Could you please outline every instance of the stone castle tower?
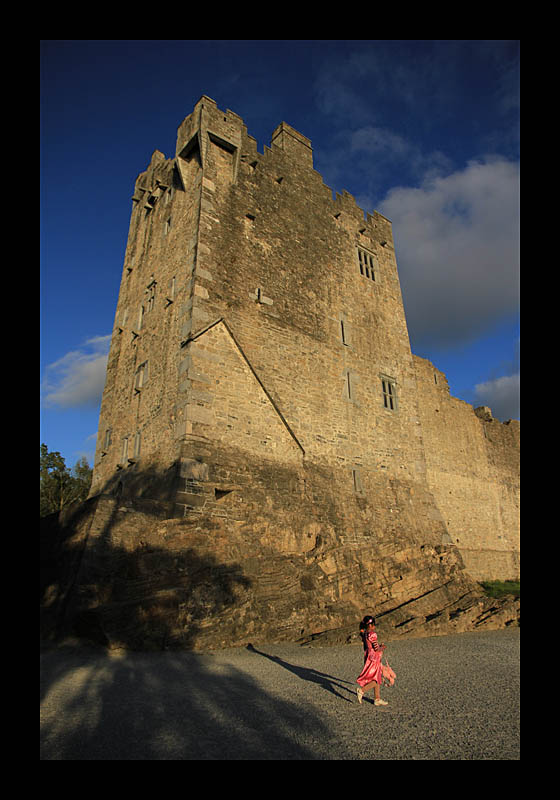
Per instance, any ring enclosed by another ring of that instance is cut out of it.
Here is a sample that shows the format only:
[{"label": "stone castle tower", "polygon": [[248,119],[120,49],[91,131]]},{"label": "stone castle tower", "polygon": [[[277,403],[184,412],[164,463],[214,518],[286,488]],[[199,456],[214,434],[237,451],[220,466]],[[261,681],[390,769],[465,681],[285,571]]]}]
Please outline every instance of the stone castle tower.
[{"label": "stone castle tower", "polygon": [[[146,542],[146,518],[158,520],[160,543],[168,540],[170,549],[198,548],[224,564],[242,565],[252,589],[234,603],[240,639],[258,630],[257,616],[273,612],[287,633],[343,624],[367,606],[389,615],[405,633],[472,589],[472,579],[518,577],[518,469],[519,423],[500,424],[487,409],[476,409],[450,396],[445,376],[428,362],[411,354],[390,222],[377,212],[365,215],[349,194],[335,195],[314,169],[310,140],[282,122],[261,155],[241,118],[204,95],[178,129],[176,157],[168,159],[157,150],[135,185],[131,221],[102,402],[91,497],[116,498],[111,515],[112,539]],[[419,599],[432,595],[430,608]]]}]

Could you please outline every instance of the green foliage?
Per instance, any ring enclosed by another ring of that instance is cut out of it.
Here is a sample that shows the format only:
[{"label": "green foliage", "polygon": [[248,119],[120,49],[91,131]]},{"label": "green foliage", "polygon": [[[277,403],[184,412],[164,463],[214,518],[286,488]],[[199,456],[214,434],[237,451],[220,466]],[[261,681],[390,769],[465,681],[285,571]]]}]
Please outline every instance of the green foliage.
[{"label": "green foliage", "polygon": [[41,444],[40,453],[40,517],[60,511],[74,501],[81,501],[86,499],[91,485],[92,471],[85,458],[80,458],[71,471],[67,469],[64,458],[57,451],[49,452],[45,444]]},{"label": "green foliage", "polygon": [[507,581],[488,581],[480,582],[480,584],[484,590],[486,595],[495,598],[500,598],[506,595],[511,594],[517,597],[520,597],[520,580],[514,581],[509,580]]}]

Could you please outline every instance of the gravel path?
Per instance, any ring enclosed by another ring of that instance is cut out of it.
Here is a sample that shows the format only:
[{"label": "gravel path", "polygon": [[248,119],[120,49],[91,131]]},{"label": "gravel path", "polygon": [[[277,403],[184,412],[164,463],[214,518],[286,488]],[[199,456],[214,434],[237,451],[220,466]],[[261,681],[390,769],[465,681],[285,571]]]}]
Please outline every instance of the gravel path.
[{"label": "gravel path", "polygon": [[41,760],[519,760],[520,629],[503,630],[388,642],[386,655],[398,678],[394,687],[382,688],[382,696],[390,705],[376,708],[367,693],[361,706],[357,704],[355,679],[363,664],[362,646],[302,647],[294,645],[264,645],[249,649],[233,649],[210,654],[176,653],[107,653],[83,647],[49,649],[41,654]]}]

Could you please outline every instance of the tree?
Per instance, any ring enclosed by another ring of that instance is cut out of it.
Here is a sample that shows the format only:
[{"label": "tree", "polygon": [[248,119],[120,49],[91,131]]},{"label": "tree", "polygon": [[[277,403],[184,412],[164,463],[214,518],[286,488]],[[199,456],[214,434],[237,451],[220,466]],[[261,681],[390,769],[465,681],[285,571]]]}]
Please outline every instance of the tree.
[{"label": "tree", "polygon": [[40,453],[40,517],[54,512],[58,512],[76,500],[81,501],[85,500],[88,494],[92,477],[92,471],[85,458],[79,459],[71,472],[67,469],[64,459],[58,451],[50,452],[45,444],[41,444]]}]

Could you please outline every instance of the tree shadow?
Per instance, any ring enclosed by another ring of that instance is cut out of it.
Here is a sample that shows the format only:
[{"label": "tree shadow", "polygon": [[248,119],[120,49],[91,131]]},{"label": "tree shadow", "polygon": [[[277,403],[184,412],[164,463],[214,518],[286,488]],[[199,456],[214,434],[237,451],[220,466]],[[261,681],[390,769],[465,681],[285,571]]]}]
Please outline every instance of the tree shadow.
[{"label": "tree shadow", "polygon": [[108,654],[100,650],[82,648],[64,652],[60,647],[43,654],[42,678],[44,695],[41,732],[41,760],[312,760],[320,758],[312,743],[329,736],[325,724],[315,714],[293,702],[279,699],[266,692],[252,676],[233,666],[213,662],[211,656],[185,652]]},{"label": "tree shadow", "polygon": [[41,520],[41,631],[43,640],[59,641],[70,635],[100,645],[146,650],[175,648],[192,650],[209,623],[237,605],[251,586],[240,565],[231,561],[222,564],[213,552],[211,520],[201,534],[199,520],[176,520],[173,513],[176,482],[173,475],[145,469],[107,486],[107,491]]},{"label": "tree shadow", "polygon": [[[87,654],[113,648],[135,651],[191,650],[196,647],[202,634],[208,648],[224,646],[218,636],[207,635],[208,621],[233,613],[242,593],[250,589],[251,583],[237,563],[222,564],[210,553],[199,553],[189,542],[188,530],[182,547],[157,546],[150,542],[149,536],[133,530],[131,535],[137,540],[131,547],[125,542],[117,545],[112,539],[112,528],[122,516],[138,505],[130,502],[124,507],[108,498],[93,498],[59,515],[51,515],[41,520],[41,635],[43,646],[60,646],[62,654],[76,655],[76,646]],[[150,524],[156,521],[156,516],[147,515],[143,505],[145,533],[149,533]],[[53,681],[59,681],[65,668],[62,658],[57,671],[49,673]],[[48,681],[42,685],[48,693]]]},{"label": "tree shadow", "polygon": [[250,601],[251,581],[235,561],[223,563],[213,554],[212,529],[202,531],[187,520],[169,521],[169,506],[165,500],[126,495],[121,486],[117,493],[101,495],[42,521],[41,592],[44,637],[51,641],[41,654],[41,759],[46,760],[307,760],[318,758],[313,748],[314,737],[328,735],[324,723],[313,712],[264,691],[256,678],[202,650],[218,650],[235,640],[239,608]]},{"label": "tree shadow", "polygon": [[[344,700],[352,703],[355,701],[340,693],[337,688],[349,693],[355,699],[355,687],[353,683],[335,677],[321,672],[317,670],[290,663],[277,656],[269,654],[261,650],[257,650],[251,643],[245,648],[249,651],[268,659],[272,662],[292,673],[302,680],[316,684],[327,691]],[[354,690],[349,690],[347,686],[354,686]]]}]

